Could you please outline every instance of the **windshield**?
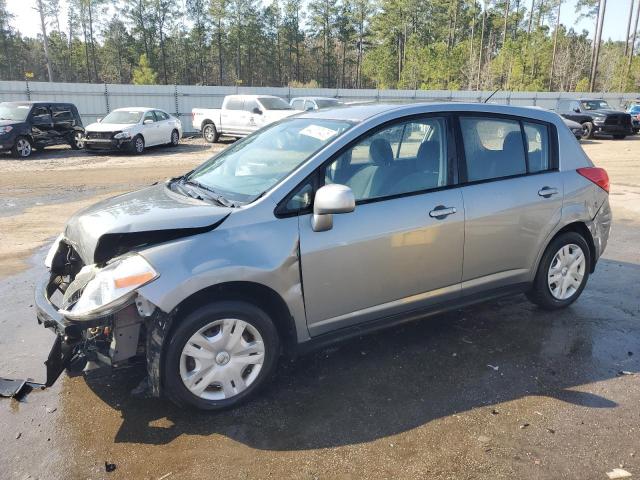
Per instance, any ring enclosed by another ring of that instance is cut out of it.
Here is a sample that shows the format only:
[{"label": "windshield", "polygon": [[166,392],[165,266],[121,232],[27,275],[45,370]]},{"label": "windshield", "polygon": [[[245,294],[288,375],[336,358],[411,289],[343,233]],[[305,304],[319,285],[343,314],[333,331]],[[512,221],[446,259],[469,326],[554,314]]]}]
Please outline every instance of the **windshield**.
[{"label": "windshield", "polygon": [[242,203],[249,203],[274,186],[315,153],[352,126],[350,122],[333,120],[305,119],[290,119],[270,125],[236,143],[203,164],[182,181],[198,184],[210,191],[216,193],[233,202]]},{"label": "windshield", "polygon": [[0,106],[0,120],[25,121],[31,109],[31,105],[22,105],[18,104],[2,103]]},{"label": "windshield", "polygon": [[103,118],[102,123],[121,124],[134,124],[139,122],[142,116],[143,112],[137,111],[132,111],[118,110],[112,112]]},{"label": "windshield", "polygon": [[291,110],[292,108],[290,105],[280,98],[262,97],[258,99],[259,101],[266,110]]},{"label": "windshield", "polygon": [[342,105],[342,102],[338,101],[339,100],[325,99],[317,99],[316,102],[318,109],[335,107],[338,106]]},{"label": "windshield", "polygon": [[582,106],[584,110],[610,109],[611,108],[607,102],[603,100],[590,100],[588,101],[584,101],[582,102]]}]

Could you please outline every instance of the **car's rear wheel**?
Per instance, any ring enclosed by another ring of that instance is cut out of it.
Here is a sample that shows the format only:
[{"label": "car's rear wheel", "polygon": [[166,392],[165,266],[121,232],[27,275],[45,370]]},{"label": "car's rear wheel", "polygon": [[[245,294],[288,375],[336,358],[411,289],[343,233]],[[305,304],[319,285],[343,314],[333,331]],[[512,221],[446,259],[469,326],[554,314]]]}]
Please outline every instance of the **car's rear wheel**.
[{"label": "car's rear wheel", "polygon": [[626,138],[626,135],[622,134],[617,134],[619,135],[613,135],[613,138],[617,140],[621,140]]},{"label": "car's rear wheel", "polygon": [[581,235],[575,232],[565,232],[555,238],[548,246],[539,265],[532,290],[527,294],[530,300],[543,308],[552,310],[566,307],[575,301],[581,294],[588,280],[591,265],[589,245]]},{"label": "car's rear wheel", "polygon": [[137,135],[132,139],[131,144],[131,149],[134,154],[139,155],[143,153],[145,149],[145,143],[144,139],[141,135]]},{"label": "car's rear wheel", "polygon": [[70,142],[70,144],[71,148],[75,150],[79,150],[84,148],[84,136],[83,132],[79,131],[75,132],[74,132],[73,136]]},{"label": "car's rear wheel", "polygon": [[583,136],[581,136],[585,139],[589,139],[593,137],[593,123],[591,122],[584,122],[583,124],[582,122],[583,132]]},{"label": "car's rear wheel", "polygon": [[276,368],[280,346],[277,330],[267,313],[252,304],[240,301],[223,301],[213,303],[200,308],[182,319],[168,341],[164,366],[164,385],[167,396],[176,404],[206,410],[219,410],[235,406],[251,397],[272,375]]},{"label": "car's rear wheel", "polygon": [[170,142],[171,146],[178,146],[180,139],[179,131],[174,129],[171,134]]},{"label": "car's rear wheel", "polygon": [[209,143],[216,143],[219,138],[219,134],[214,124],[209,123],[209,124],[204,125],[202,132],[203,138]]},{"label": "car's rear wheel", "polygon": [[14,145],[12,148],[12,152],[15,157],[23,159],[31,156],[33,149],[32,143],[28,138],[23,136],[19,136],[16,140]]}]

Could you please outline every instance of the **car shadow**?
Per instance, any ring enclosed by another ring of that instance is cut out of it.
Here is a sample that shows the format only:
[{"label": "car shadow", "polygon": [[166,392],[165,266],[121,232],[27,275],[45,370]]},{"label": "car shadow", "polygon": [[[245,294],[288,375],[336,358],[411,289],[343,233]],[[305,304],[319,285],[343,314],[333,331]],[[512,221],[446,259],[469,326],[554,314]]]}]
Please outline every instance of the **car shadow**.
[{"label": "car shadow", "polygon": [[[634,264],[602,260],[579,301],[563,311],[549,312],[535,307],[522,295],[469,307],[347,341],[281,365],[274,381],[249,403],[225,412],[209,413],[180,409],[164,399],[143,399],[128,395],[144,375],[143,368],[135,368],[100,376],[85,376],[86,382],[97,396],[120,413],[123,420],[114,441],[149,444],[167,444],[180,435],[223,435],[253,448],[278,451],[326,448],[372,441],[412,429],[436,419],[529,396],[545,396],[585,408],[609,409],[617,407],[616,402],[588,391],[587,384],[617,377],[619,370],[640,370],[640,356],[628,354],[640,344],[640,327],[637,323],[629,279],[639,277],[640,267]],[[610,293],[618,288],[626,288],[630,295],[621,301],[622,292]]]}]

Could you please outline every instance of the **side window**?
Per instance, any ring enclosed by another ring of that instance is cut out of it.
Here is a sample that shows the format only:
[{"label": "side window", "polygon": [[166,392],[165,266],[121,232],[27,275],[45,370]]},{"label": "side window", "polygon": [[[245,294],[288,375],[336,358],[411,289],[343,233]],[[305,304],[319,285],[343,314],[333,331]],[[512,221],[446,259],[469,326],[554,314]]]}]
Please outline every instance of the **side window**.
[{"label": "side window", "polygon": [[257,108],[261,110],[257,101],[255,100],[248,100],[244,102],[244,110],[250,113],[253,113],[254,108]]},{"label": "side window", "polygon": [[325,168],[324,183],[338,183],[348,185],[358,201],[429,190],[447,185],[448,181],[446,127],[446,120],[441,118],[426,118],[395,124],[366,137],[343,153]]},{"label": "side window", "polygon": [[51,109],[52,111],[53,121],[55,125],[71,125],[74,120],[74,116],[69,105],[54,105]]},{"label": "side window", "polygon": [[314,102],[310,100],[306,100],[304,106],[304,110],[307,111],[311,111],[315,110],[315,106]]},{"label": "side window", "polygon": [[37,106],[33,108],[32,115],[32,120],[34,124],[39,125],[50,124],[52,120],[51,115],[48,108],[43,106]]},{"label": "side window", "polygon": [[466,161],[468,182],[499,178],[527,173],[523,139],[519,122],[517,121],[483,117],[460,117],[460,125],[463,139]]},{"label": "side window", "polygon": [[143,118],[143,123],[144,123],[150,120],[151,122],[155,122],[156,120],[155,116],[153,112],[154,111],[146,111]]},{"label": "side window", "polygon": [[227,101],[225,108],[228,110],[242,110],[243,108],[243,100],[239,98],[232,98]]},{"label": "side window", "polygon": [[548,127],[544,125],[524,122],[523,124],[527,143],[528,152],[529,172],[532,173],[548,170],[550,166],[550,157],[549,138]]},{"label": "side window", "polygon": [[312,203],[313,189],[313,184],[310,178],[289,198],[284,207],[287,212],[298,212],[310,207]]},{"label": "side window", "polygon": [[169,119],[169,115],[166,113],[162,111],[155,111],[155,115],[156,115],[158,121],[162,121],[167,120]]}]

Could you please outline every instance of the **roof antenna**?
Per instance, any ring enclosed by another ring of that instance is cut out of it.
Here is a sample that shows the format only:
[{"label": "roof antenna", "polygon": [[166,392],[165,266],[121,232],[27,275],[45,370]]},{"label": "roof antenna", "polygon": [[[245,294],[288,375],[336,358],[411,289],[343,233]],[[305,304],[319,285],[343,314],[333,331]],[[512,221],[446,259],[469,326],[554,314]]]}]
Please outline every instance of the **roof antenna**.
[{"label": "roof antenna", "polygon": [[500,92],[500,88],[498,88],[485,99],[482,103],[487,103],[499,90]]}]

